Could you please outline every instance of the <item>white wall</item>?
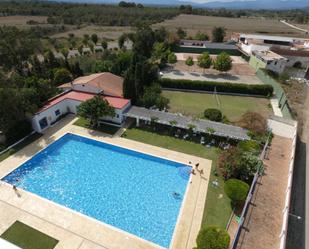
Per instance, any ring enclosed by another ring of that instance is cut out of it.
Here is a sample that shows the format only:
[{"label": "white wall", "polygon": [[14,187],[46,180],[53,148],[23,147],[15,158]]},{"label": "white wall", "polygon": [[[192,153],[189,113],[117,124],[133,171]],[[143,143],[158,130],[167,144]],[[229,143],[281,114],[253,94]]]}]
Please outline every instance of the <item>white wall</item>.
[{"label": "white wall", "polygon": [[286,66],[287,63],[285,59],[279,59],[281,60],[277,60],[273,61],[270,63],[266,65],[266,69],[270,70],[279,74],[281,74],[284,70]]},{"label": "white wall", "polygon": [[81,91],[85,92],[98,94],[98,93],[102,92],[102,90],[98,88],[88,85],[80,84],[74,84],[73,87],[73,89],[77,91]]}]

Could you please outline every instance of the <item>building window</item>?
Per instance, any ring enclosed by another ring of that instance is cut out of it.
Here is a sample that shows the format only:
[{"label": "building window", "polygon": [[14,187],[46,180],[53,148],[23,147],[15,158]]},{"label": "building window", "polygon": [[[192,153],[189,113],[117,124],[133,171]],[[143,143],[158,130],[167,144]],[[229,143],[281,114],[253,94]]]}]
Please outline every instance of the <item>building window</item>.
[{"label": "building window", "polygon": [[60,115],[60,110],[58,108],[55,112],[55,115],[58,116]]},{"label": "building window", "polygon": [[48,123],[46,117],[42,118],[39,122],[39,123],[41,130],[47,127],[48,125]]}]

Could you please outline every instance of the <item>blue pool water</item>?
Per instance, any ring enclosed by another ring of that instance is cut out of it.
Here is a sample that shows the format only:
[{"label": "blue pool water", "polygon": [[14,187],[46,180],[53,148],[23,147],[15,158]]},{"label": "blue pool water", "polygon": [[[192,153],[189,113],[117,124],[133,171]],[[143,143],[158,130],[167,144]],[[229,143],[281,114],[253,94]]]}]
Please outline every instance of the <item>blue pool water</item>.
[{"label": "blue pool water", "polygon": [[[185,165],[151,156],[71,134],[66,134],[11,173],[2,179],[21,188],[94,218],[165,247],[169,247],[189,178],[190,168]],[[172,195],[176,191],[180,196]]]}]

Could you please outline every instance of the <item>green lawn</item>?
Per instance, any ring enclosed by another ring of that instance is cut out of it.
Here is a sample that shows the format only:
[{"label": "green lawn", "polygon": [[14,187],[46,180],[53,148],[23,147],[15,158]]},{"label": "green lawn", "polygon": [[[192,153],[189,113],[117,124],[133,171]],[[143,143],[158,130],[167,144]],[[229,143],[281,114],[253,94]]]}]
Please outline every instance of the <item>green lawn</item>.
[{"label": "green lawn", "polygon": [[[210,108],[214,108],[221,109],[222,113],[232,122],[238,121],[242,114],[248,111],[252,111],[257,112],[261,114],[266,117],[273,112],[269,106],[269,100],[265,98],[244,97],[236,96],[221,95],[217,95],[219,101],[217,101],[215,95],[211,94],[197,93],[184,92],[178,91],[163,91],[163,96],[167,97],[170,101],[169,106],[171,112],[179,112],[185,115],[200,117],[203,117],[203,113],[205,109]],[[218,102],[220,103],[220,107],[218,106]]]},{"label": "green lawn", "polygon": [[53,249],[59,241],[43,233],[24,224],[18,221],[16,221],[13,225],[6,230],[0,237],[24,249]]},{"label": "green lawn", "polygon": [[42,136],[42,135],[38,133],[35,133],[29,137],[19,144],[9,150],[3,154],[0,155],[0,162],[4,160],[15,153],[36,140],[40,137]]},{"label": "green lawn", "polygon": [[119,129],[119,127],[114,126],[105,124],[98,126],[100,127],[95,128],[91,127],[89,121],[83,118],[79,118],[75,123],[74,121],[74,125],[80,126],[86,128],[99,131],[105,133],[112,135],[114,135]]},{"label": "green lawn", "polygon": [[[129,128],[123,135],[123,137],[145,143],[184,153],[193,155],[209,159],[213,161],[212,165],[212,169],[210,178],[210,182],[207,195],[206,206],[204,212],[203,221],[203,225],[216,225],[220,227],[225,228],[230,216],[232,210],[229,198],[225,195],[223,187],[224,186],[224,182],[222,178],[215,175],[216,161],[219,153],[219,149],[215,148],[207,148],[197,143],[186,141],[169,136],[164,135],[160,135],[156,133],[135,128]],[[219,187],[217,188],[213,187],[211,182],[216,179],[217,179],[219,183]]]}]

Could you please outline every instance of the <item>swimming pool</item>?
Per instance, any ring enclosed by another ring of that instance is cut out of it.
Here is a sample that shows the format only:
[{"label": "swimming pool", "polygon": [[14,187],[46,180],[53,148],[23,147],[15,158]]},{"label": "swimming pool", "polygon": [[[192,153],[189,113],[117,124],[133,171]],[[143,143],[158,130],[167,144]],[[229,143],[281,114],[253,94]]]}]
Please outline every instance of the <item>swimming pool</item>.
[{"label": "swimming pool", "polygon": [[34,156],[28,161],[2,179],[4,181],[89,216],[164,247],[169,247],[190,176],[190,167],[185,165],[112,145],[72,134],[67,134],[62,137]]}]

